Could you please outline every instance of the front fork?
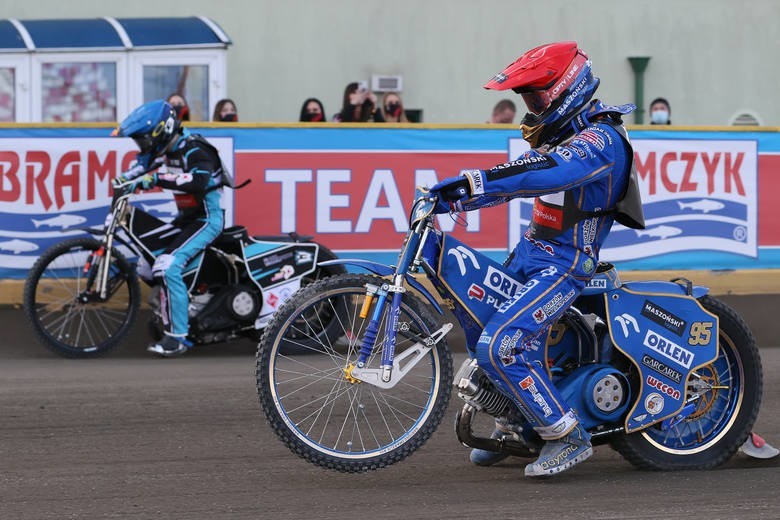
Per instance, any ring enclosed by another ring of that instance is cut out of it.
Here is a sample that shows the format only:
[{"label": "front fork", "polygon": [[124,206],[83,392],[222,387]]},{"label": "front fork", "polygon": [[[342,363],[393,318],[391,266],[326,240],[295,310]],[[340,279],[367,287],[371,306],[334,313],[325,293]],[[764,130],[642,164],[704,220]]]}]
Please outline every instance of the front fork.
[{"label": "front fork", "polygon": [[[422,338],[396,357],[395,350],[398,329],[402,295],[407,290],[399,284],[384,284],[380,287],[368,283],[366,290],[366,296],[359,315],[364,320],[371,311],[371,318],[365,330],[357,360],[354,366],[348,366],[345,370],[348,380],[355,382],[361,381],[382,388],[392,388],[454,327],[451,323],[446,323],[427,338]],[[376,342],[384,309],[389,298],[391,300],[385,325],[385,336],[379,369],[367,368],[368,361],[376,346]],[[373,311],[369,308],[376,299]]]},{"label": "front fork", "polygon": [[84,303],[89,300],[90,296],[96,296],[100,301],[105,301],[108,296],[108,283],[111,261],[111,253],[112,249],[111,244],[111,236],[109,236],[97,250],[90,254],[83,268],[83,273],[86,278],[86,285],[79,298]]}]

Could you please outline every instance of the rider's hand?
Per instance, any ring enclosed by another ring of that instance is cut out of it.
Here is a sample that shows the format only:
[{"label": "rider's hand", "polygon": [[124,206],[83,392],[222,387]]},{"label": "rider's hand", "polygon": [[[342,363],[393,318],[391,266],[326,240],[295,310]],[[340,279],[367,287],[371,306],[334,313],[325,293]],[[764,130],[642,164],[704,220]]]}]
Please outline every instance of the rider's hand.
[{"label": "rider's hand", "polygon": [[156,174],[152,173],[148,173],[140,177],[136,182],[136,186],[144,190],[148,190],[152,188],[156,185],[157,179]]},{"label": "rider's hand", "polygon": [[134,179],[144,174],[147,168],[140,164],[136,164],[125,172],[120,173],[116,178],[119,179],[123,179],[123,183]]},{"label": "rider's hand", "polygon": [[112,185],[115,189],[121,187],[131,181],[131,179],[127,178],[124,173],[120,173],[113,179],[112,180]]},{"label": "rider's hand", "polygon": [[460,176],[446,179],[438,183],[430,188],[430,195],[438,197],[438,202],[434,211],[436,213],[445,213],[463,211],[462,202],[469,198],[469,184],[466,177]]}]

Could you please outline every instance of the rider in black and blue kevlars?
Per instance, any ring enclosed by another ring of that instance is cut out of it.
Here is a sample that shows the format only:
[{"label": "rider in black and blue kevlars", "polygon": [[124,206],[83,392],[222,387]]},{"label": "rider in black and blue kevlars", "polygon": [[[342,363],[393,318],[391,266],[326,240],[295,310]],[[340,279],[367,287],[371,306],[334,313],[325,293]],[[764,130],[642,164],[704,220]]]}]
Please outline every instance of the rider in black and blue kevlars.
[{"label": "rider in black and blue kevlars", "polygon": [[161,340],[151,344],[147,350],[165,356],[174,356],[184,353],[192,344],[187,340],[189,295],[181,274],[188,262],[207,247],[223,230],[224,216],[220,204],[222,186],[231,184],[217,150],[202,137],[181,127],[174,108],[164,100],[157,100],[142,105],[128,115],[111,135],[133,138],[140,150],[135,167],[114,179],[119,184],[134,180],[143,190],[157,186],[173,191],[179,214],[171,224],[182,230],[173,237],[170,245],[156,260],[152,268],[153,275],[162,281],[163,288],[160,298],[160,307],[166,331]]},{"label": "rider in black and blue kevlars", "polygon": [[[632,228],[644,228],[644,222],[631,146],[620,117],[636,109],[634,105],[610,106],[592,98],[600,82],[591,72],[591,62],[574,41],[544,45],[527,52],[486,84],[487,89],[502,90],[511,89],[521,95],[529,111],[522,121],[521,132],[532,148],[515,160],[486,170],[469,170],[430,188],[441,199],[436,212],[467,211],[496,205],[517,197],[535,197],[532,221],[506,263],[526,284],[491,317],[476,345],[477,362],[503,393],[510,397],[545,444],[538,459],[525,467],[525,476],[547,476],[563,471],[592,455],[590,436],[552,383],[544,355],[544,344],[549,328],[577,298],[596,270],[600,249],[615,220]],[[477,465],[492,465],[507,456],[483,450],[473,450],[470,459]],[[501,417],[497,419],[493,438],[514,434],[512,417]]]}]

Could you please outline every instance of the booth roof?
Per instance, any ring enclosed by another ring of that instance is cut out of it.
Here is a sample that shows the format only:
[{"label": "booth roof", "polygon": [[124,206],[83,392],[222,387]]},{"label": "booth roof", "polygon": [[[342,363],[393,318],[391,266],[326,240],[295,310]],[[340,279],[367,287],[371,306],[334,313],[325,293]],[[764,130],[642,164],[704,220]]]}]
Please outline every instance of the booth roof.
[{"label": "booth roof", "polygon": [[216,47],[224,48],[232,43],[226,33],[212,20],[206,17],[152,18],[105,18],[28,20],[6,19],[0,21],[0,52],[41,52],[146,49],[156,48],[165,49]]}]

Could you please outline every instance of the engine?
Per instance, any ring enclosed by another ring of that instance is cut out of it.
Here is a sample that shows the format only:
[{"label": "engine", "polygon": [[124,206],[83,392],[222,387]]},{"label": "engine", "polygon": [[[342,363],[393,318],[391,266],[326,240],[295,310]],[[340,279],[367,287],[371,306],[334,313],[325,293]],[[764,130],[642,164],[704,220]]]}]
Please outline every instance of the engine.
[{"label": "engine", "polygon": [[454,379],[454,383],[458,390],[458,397],[475,408],[492,416],[497,417],[506,415],[511,406],[511,401],[497,390],[482,369],[478,367],[476,359],[467,359],[460,368]]},{"label": "engine", "polygon": [[242,327],[252,324],[259,314],[261,302],[256,290],[242,285],[236,285],[223,288],[208,299],[196,296],[192,297],[191,311],[195,305],[202,307],[195,309],[197,314],[191,318],[191,329],[198,333],[213,332]]}]

